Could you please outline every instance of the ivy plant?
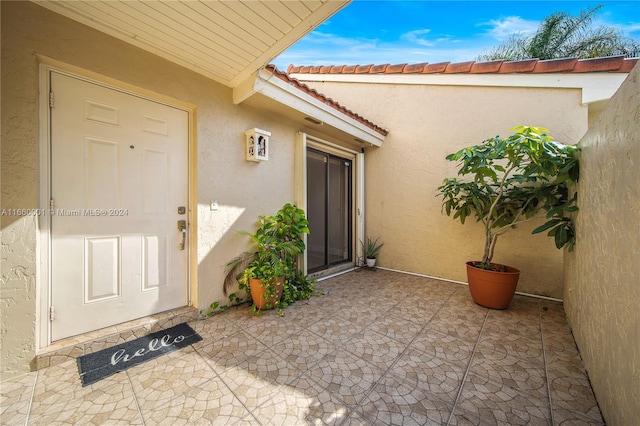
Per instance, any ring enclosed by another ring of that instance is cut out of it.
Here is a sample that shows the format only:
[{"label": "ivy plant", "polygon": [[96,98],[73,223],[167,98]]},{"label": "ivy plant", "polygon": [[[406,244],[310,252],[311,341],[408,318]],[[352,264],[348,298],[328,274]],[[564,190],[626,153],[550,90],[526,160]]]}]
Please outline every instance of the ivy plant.
[{"label": "ivy plant", "polygon": [[477,266],[486,269],[497,269],[492,263],[496,244],[500,236],[520,224],[545,214],[546,222],[531,232],[538,233],[546,231],[549,236],[553,237],[557,248],[573,249],[575,242],[574,225],[569,213],[577,211],[577,191],[570,192],[570,186],[578,180],[579,166],[576,154],[580,148],[555,141],[544,127],[521,126],[511,129],[514,133],[505,139],[498,136],[487,139],[480,144],[464,148],[447,156],[446,160],[458,162],[458,177],[446,178],[438,189],[438,196],[443,197],[443,212],[464,224],[469,216],[484,224],[485,236],[483,260]]}]

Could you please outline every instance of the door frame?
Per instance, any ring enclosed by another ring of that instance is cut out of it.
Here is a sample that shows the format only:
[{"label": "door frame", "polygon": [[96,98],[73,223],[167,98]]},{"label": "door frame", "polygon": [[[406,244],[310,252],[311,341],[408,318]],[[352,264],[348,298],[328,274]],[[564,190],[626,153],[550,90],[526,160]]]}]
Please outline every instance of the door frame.
[{"label": "door frame", "polygon": [[188,158],[188,187],[187,191],[188,205],[187,218],[189,231],[188,235],[187,266],[187,290],[188,306],[197,306],[197,196],[196,187],[197,183],[196,114],[196,106],[182,101],[71,65],[40,55],[36,55],[39,62],[39,121],[38,126],[39,152],[39,206],[37,220],[37,235],[36,314],[36,353],[52,343],[51,332],[50,309],[52,296],[51,263],[51,217],[49,213],[52,187],[51,172],[51,125],[49,109],[51,86],[51,73],[58,73],[130,95],[178,109],[186,112],[188,116],[187,154]]},{"label": "door frame", "polygon": [[[352,205],[353,213],[352,224],[353,254],[353,266],[350,270],[356,267],[358,259],[362,256],[362,249],[359,243],[360,239],[364,238],[365,220],[365,204],[364,192],[365,188],[364,163],[364,153],[307,134],[299,131],[297,139],[295,157],[295,197],[295,203],[306,212],[307,208],[307,148],[312,148],[330,154],[349,159],[352,163],[353,190]],[[304,274],[307,274],[307,251],[305,250],[300,262]],[[305,244],[307,243],[307,236],[305,235]]]}]

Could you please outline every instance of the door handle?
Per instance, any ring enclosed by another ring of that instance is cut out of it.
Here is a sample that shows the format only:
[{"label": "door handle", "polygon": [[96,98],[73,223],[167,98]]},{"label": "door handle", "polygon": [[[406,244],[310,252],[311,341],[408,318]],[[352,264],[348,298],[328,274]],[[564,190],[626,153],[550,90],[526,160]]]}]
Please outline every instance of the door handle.
[{"label": "door handle", "polygon": [[177,224],[178,232],[179,230],[182,234],[182,241],[179,246],[179,250],[184,250],[187,230],[186,220],[179,220],[178,219]]}]

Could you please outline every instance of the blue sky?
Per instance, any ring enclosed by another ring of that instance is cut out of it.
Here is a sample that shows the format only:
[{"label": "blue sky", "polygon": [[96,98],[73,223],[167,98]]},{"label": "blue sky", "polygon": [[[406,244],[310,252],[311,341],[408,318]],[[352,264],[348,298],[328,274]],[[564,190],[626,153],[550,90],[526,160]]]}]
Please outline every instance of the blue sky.
[{"label": "blue sky", "polygon": [[416,63],[425,62],[434,63],[446,61],[459,62],[474,60],[479,54],[500,43],[514,33],[532,34],[543,19],[554,12],[561,11],[576,15],[583,9],[603,4],[593,24],[617,27],[626,35],[640,41],[640,0],[628,1],[436,1],[429,0],[394,1],[355,0],[271,62],[286,71],[288,65],[347,65]]}]

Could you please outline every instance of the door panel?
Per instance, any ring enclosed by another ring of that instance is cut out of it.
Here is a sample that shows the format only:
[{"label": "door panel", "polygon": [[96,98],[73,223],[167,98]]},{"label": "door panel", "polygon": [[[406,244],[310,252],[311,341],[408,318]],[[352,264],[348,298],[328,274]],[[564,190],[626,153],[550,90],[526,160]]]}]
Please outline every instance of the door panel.
[{"label": "door panel", "polygon": [[352,261],[352,225],[353,221],[352,210],[352,161],[311,149],[307,150],[307,205],[310,233],[307,240],[307,259],[309,272],[316,272],[337,264]]},{"label": "door panel", "polygon": [[177,207],[188,205],[188,112],[62,74],[51,72],[51,87],[56,101],[51,110],[51,190],[55,213],[51,219],[51,295],[55,316],[51,327],[53,340],[59,339],[109,326],[188,304],[187,251],[178,248],[183,238],[175,223],[187,216],[177,214]]}]

